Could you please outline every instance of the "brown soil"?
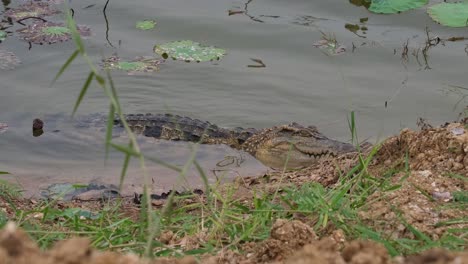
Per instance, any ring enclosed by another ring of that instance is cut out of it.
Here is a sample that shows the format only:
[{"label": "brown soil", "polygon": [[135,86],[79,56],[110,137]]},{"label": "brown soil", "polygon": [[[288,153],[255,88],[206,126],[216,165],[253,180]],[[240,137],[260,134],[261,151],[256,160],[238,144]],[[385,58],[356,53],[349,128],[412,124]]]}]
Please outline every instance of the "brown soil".
[{"label": "brown soil", "polygon": [[[441,249],[433,249],[414,256],[402,257],[391,259],[386,249],[380,244],[369,241],[356,241],[347,242],[337,241],[332,237],[328,237],[318,240],[310,227],[299,221],[289,221],[278,219],[273,227],[270,238],[260,243],[249,243],[244,246],[244,255],[230,251],[222,251],[215,256],[203,256],[200,262],[209,264],[224,263],[268,263],[303,264],[308,263],[339,264],[343,263],[365,264],[408,263],[415,264],[432,263],[436,264],[443,263],[463,264],[468,263],[468,252],[451,252]],[[25,232],[15,227],[14,223],[9,223],[0,233],[0,264],[27,264],[31,263],[42,264],[120,264],[193,264],[200,263],[193,257],[185,257],[180,259],[170,258],[159,258],[152,260],[142,259],[135,255],[112,252],[101,252],[93,249],[90,245],[90,241],[85,238],[74,238],[58,242],[53,248],[47,251],[41,251]]]},{"label": "brown soil", "polygon": [[[466,219],[468,215],[467,210],[453,205],[454,194],[467,191],[468,159],[468,131],[463,124],[453,123],[441,128],[429,128],[419,132],[406,130],[384,142],[368,167],[369,174],[376,178],[386,178],[390,185],[402,185],[397,190],[376,192],[369,196],[366,204],[360,212],[361,221],[394,238],[414,238],[414,234],[408,230],[408,225],[413,226],[432,239],[436,240],[447,234],[448,229],[466,230],[468,226],[466,221],[447,223],[453,219]],[[444,249],[437,248],[412,256],[391,258],[383,245],[374,242],[358,240],[348,241],[341,230],[335,229],[318,237],[306,221],[277,219],[271,230],[270,237],[263,241],[246,243],[241,246],[240,253],[225,249],[214,256],[201,256],[201,263],[300,263],[360,263],[468,263],[468,251],[460,252],[451,252]],[[10,223],[0,233],[0,263],[138,263],[198,263],[196,258],[143,260],[134,255],[124,255],[114,252],[100,252],[90,248],[90,242],[85,238],[77,238],[59,242],[50,250],[41,252],[27,234]],[[340,174],[348,171],[359,162],[355,154],[322,160],[315,166],[287,173],[274,172],[258,177],[242,178],[235,182],[238,191],[236,197],[248,203],[252,201],[253,194],[260,190],[275,191],[289,185],[300,185],[306,182],[315,181],[332,188],[337,181]],[[203,237],[202,233],[197,237],[177,238],[177,242],[186,244],[188,248],[197,248]],[[100,208],[100,203],[81,203],[77,204],[60,204],[56,206],[72,207]],[[127,202],[124,211],[136,217],[139,209]],[[159,240],[174,244],[174,235],[170,232],[165,232]],[[34,207],[34,202],[22,200],[17,202],[17,206],[24,209]],[[10,215],[14,212],[5,204],[0,201],[0,208]],[[402,219],[409,224],[404,225]]]}]

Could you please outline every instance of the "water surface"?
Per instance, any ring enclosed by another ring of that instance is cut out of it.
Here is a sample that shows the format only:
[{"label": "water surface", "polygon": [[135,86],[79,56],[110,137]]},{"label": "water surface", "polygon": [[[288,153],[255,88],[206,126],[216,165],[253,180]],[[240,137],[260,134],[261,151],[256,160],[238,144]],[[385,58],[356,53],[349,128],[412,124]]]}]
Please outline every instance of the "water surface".
[{"label": "water surface", "polygon": [[[87,51],[97,64],[102,57],[116,53],[125,59],[152,54],[153,44],[186,39],[227,49],[228,55],[221,60],[211,63],[186,63],[168,60],[155,75],[129,76],[123,72],[112,72],[125,113],[156,113],[169,112],[210,121],[223,127],[266,127],[294,121],[317,126],[326,136],[349,142],[347,118],[352,110],[356,112],[358,133],[361,139],[380,140],[406,127],[416,128],[416,120],[421,117],[436,125],[456,118],[461,109],[453,107],[460,97],[444,93],[448,85],[467,86],[466,65],[467,61],[466,42],[445,42],[429,49],[426,65],[420,52],[427,40],[426,27],[431,31],[430,37],[446,38],[466,35],[466,29],[450,29],[436,24],[420,9],[395,15],[377,15],[343,1],[278,1],[254,0],[249,2],[246,14],[228,15],[228,10],[245,10],[245,1],[181,0],[164,1],[146,0],[134,1],[112,0],[107,7],[108,28],[102,12],[105,1],[72,1],[77,24],[87,24],[93,29],[93,36],[85,41]],[[0,44],[0,48],[16,53],[24,63],[12,71],[0,71],[0,122],[8,123],[10,130],[0,135],[0,170],[14,173],[10,178],[21,182],[29,193],[34,193],[38,186],[56,182],[86,182],[95,179],[105,182],[117,182],[123,157],[115,152],[104,162],[103,134],[97,131],[85,132],[75,131],[72,125],[61,125],[60,133],[52,133],[52,126],[41,138],[31,136],[31,120],[58,113],[69,114],[89,71],[85,63],[80,59],[51,87],[51,80],[74,49],[72,42],[32,47],[12,36]],[[141,139],[143,148],[152,155],[182,165],[190,156],[189,144]],[[202,146],[197,157],[208,172],[217,167],[216,163],[228,156],[241,154],[224,146]],[[93,85],[78,112],[83,115],[108,111],[108,102],[102,91]],[[322,37],[322,32],[333,36],[348,48],[344,55],[330,56],[312,45]],[[159,166],[150,165],[150,177],[155,179],[155,190],[167,189],[176,184],[176,174]],[[267,170],[249,156],[227,179],[236,174],[255,174]],[[157,19],[157,28],[150,31],[135,30],[135,22],[144,19]],[[368,17],[366,33],[355,34],[345,29],[345,24],[359,24],[363,17]],[[141,172],[134,163],[129,173],[127,186],[141,184]],[[249,68],[250,58],[262,59],[267,68]],[[188,185],[200,184],[196,170],[190,170]],[[406,61],[401,55],[406,42],[410,51]],[[411,54],[419,49],[418,58]]]}]

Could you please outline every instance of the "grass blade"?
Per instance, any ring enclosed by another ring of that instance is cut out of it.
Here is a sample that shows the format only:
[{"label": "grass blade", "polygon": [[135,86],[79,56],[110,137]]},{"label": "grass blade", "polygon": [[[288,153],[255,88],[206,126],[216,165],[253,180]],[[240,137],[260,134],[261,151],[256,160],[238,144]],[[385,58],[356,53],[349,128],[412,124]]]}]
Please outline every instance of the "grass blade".
[{"label": "grass blade", "polygon": [[60,69],[58,73],[57,73],[50,86],[52,86],[58,79],[68,67],[71,63],[77,56],[80,52],[77,48],[67,60],[64,64]]},{"label": "grass blade", "polygon": [[209,197],[210,186],[209,185],[208,179],[203,169],[200,164],[199,164],[197,160],[194,160],[194,164],[202,179],[205,187],[205,191],[206,197]]},{"label": "grass blade", "polygon": [[82,89],[81,90],[77,100],[73,109],[72,116],[73,117],[77,110],[83,98],[86,93],[95,74],[91,71],[89,74],[87,79],[84,84]]},{"label": "grass blade", "polygon": [[119,151],[127,154],[132,156],[139,157],[141,156],[141,153],[135,152],[133,149],[129,148],[126,146],[119,145],[111,142],[108,144],[114,148]]},{"label": "grass blade", "polygon": [[106,159],[107,161],[109,150],[109,149],[112,139],[112,131],[114,123],[114,119],[115,109],[113,105],[114,104],[110,104],[109,112],[107,121],[106,130],[106,135],[105,154]]},{"label": "grass blade", "polygon": [[[120,177],[119,185],[119,189],[122,190],[124,180],[127,170],[128,166],[131,156],[130,154],[126,153]],[[130,149],[134,148],[130,140],[128,148],[129,147]]]},{"label": "grass blade", "polygon": [[[67,25],[70,30],[71,35],[74,42],[78,49],[81,54],[84,54],[85,52],[84,46],[79,33],[77,29],[76,24],[71,14],[71,12],[67,4],[65,8],[67,9],[66,14],[66,19]],[[67,1],[64,2],[67,3]]]},{"label": "grass blade", "polygon": [[183,172],[182,171],[182,169],[175,165],[173,165],[162,160],[157,158],[144,155],[145,159],[146,159],[155,163],[161,165],[165,167],[173,170],[179,173]]},{"label": "grass blade", "polygon": [[9,172],[1,171],[0,170],[0,174],[11,174]]},{"label": "grass blade", "polygon": [[116,109],[117,113],[119,113],[121,112],[121,108],[118,99],[117,91],[116,91],[113,80],[111,77],[110,72],[109,70],[106,70],[108,81],[109,79],[109,84],[111,91],[112,96],[116,103]]},{"label": "grass blade", "polygon": [[348,123],[349,129],[351,133],[351,139],[352,145],[355,141],[357,145],[359,144],[357,139],[356,130],[355,119],[355,115],[354,111],[351,111],[350,118],[349,120],[348,118]]}]

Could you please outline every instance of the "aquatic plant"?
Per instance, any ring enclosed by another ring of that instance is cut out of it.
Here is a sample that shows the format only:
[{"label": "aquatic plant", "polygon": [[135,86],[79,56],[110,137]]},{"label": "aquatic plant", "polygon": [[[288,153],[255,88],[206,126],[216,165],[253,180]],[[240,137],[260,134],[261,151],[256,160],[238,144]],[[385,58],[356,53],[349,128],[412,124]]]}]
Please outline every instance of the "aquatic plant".
[{"label": "aquatic plant", "polygon": [[16,68],[21,62],[20,60],[14,53],[10,52],[0,49],[0,70],[10,70]]},{"label": "aquatic plant", "polygon": [[188,40],[182,41],[177,41],[159,45],[154,46],[154,52],[160,55],[165,59],[169,57],[173,58],[175,60],[179,60],[187,62],[193,62],[191,61],[202,62],[216,60],[218,60],[226,54],[226,51],[223,49],[211,47],[201,46],[200,43],[195,42]]},{"label": "aquatic plant", "polygon": [[9,9],[10,10],[5,11],[4,15],[16,21],[24,18],[31,17],[40,17],[49,16],[60,13],[60,11],[52,7],[46,2],[40,2],[32,1],[27,3],[19,5],[18,7]]},{"label": "aquatic plant", "polygon": [[409,10],[418,8],[423,6],[427,4],[429,0],[372,0],[370,5],[368,9],[372,12],[377,13],[392,14]]},{"label": "aquatic plant", "polygon": [[[16,31],[21,35],[24,40],[36,44],[41,44],[46,43],[50,44],[67,41],[71,39],[71,31],[67,28],[65,24],[61,23],[45,22],[39,22],[27,26]],[[77,28],[80,35],[85,37],[91,35],[91,31],[89,27],[80,25],[77,25]]]},{"label": "aquatic plant", "polygon": [[438,4],[431,6],[427,9],[427,12],[432,19],[437,22],[445,26],[454,27],[464,27],[468,26],[468,2],[464,2],[454,3],[446,3],[446,2]]},{"label": "aquatic plant", "polygon": [[144,73],[155,72],[159,70],[159,65],[165,61],[156,58],[148,57],[137,57],[133,60],[129,61],[123,61],[116,55],[112,55],[102,61],[102,66],[104,69],[115,70],[120,70],[125,71],[129,74]]},{"label": "aquatic plant", "polygon": [[318,41],[316,41],[313,45],[314,47],[326,50],[327,55],[339,55],[345,53],[346,49],[347,48],[343,45],[338,43],[338,42],[335,36],[331,34],[328,35],[321,31],[322,35],[322,39]]},{"label": "aquatic plant", "polygon": [[154,28],[157,23],[153,20],[141,20],[143,21],[138,21],[136,24],[136,28],[138,29],[145,30],[149,30]]}]

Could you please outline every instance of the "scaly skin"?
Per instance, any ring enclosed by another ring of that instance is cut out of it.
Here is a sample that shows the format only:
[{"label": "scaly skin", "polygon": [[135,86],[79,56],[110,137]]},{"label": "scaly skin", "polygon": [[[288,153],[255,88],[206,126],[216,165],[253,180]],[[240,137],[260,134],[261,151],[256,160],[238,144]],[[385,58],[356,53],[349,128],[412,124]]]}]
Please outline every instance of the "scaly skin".
[{"label": "scaly skin", "polygon": [[[225,144],[237,149],[246,151],[263,163],[268,166],[280,168],[285,166],[287,160],[287,167],[291,168],[308,166],[314,164],[319,158],[327,156],[336,156],[343,153],[352,152],[356,150],[353,145],[327,138],[314,127],[305,127],[296,123],[258,130],[253,128],[236,128],[232,129],[222,128],[208,122],[181,116],[168,114],[147,115],[127,115],[126,120],[132,130],[146,136],[169,140],[179,140],[195,142],[206,144]],[[115,125],[121,125],[120,119],[114,119]]]}]

